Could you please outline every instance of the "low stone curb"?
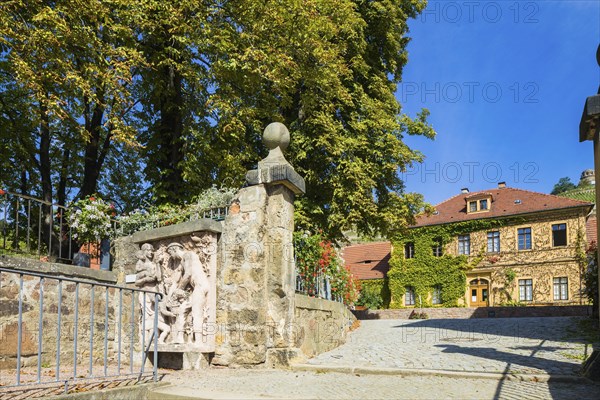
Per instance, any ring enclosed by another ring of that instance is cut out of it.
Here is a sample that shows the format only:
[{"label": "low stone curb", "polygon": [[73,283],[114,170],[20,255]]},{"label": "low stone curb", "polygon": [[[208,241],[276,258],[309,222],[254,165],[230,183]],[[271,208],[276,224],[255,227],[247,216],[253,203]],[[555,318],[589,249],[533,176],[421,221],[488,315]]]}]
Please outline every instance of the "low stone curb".
[{"label": "low stone curb", "polygon": [[591,381],[583,376],[565,375],[531,374],[497,373],[444,370],[420,369],[393,368],[373,367],[356,367],[332,365],[293,364],[290,370],[297,371],[304,371],[320,373],[338,373],[353,374],[403,376],[437,376],[458,378],[475,379],[506,380],[536,382],[554,382],[577,383],[590,383]]},{"label": "low stone curb", "polygon": [[207,390],[199,390],[196,388],[172,385],[168,385],[154,390],[150,390],[144,399],[151,400],[186,400],[190,399],[203,400],[257,400],[274,399],[275,397],[264,395],[256,395],[245,393],[244,394],[219,391]]}]

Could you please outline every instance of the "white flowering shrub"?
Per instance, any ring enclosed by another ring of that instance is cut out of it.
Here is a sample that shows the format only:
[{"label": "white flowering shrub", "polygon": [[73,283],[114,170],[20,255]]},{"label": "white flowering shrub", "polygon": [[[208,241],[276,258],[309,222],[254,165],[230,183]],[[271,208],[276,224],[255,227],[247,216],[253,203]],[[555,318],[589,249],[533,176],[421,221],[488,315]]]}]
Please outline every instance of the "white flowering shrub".
[{"label": "white flowering shrub", "polygon": [[92,242],[97,242],[105,238],[111,237],[113,231],[110,217],[116,215],[113,204],[108,204],[100,198],[96,196],[91,196],[88,198],[80,200],[70,206],[69,211],[67,216],[70,226],[73,230],[73,237],[81,243]]},{"label": "white flowering shrub", "polygon": [[214,186],[199,194],[190,204],[179,205],[167,204],[163,204],[159,206],[150,206],[146,209],[137,209],[127,215],[118,217],[119,226],[118,233],[121,235],[127,235],[139,230],[144,230],[178,223],[190,220],[198,219],[204,217],[204,212],[212,209],[228,207],[233,199],[238,189],[230,188],[218,188]]}]

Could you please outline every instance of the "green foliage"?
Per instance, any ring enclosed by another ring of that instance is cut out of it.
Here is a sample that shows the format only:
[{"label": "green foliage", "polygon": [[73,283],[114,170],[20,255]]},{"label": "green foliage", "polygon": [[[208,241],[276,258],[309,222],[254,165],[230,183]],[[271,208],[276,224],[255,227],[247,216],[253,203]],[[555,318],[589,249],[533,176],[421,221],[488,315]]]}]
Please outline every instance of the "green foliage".
[{"label": "green foliage", "polygon": [[333,298],[337,300],[341,300],[348,305],[354,304],[359,296],[360,282],[353,277],[348,268],[343,266],[337,252],[330,241],[324,239],[321,234],[310,235],[303,232],[294,232],[294,252],[296,260],[296,267],[298,276],[306,293],[311,296],[322,295],[324,290],[324,281],[328,280],[331,286],[331,293]]},{"label": "green foliage", "polygon": [[[204,218],[204,212],[212,209],[223,208],[229,206],[236,192],[235,188],[218,188],[214,186],[197,195],[190,204],[178,205],[167,203],[155,206],[151,205],[144,209],[137,209],[128,214],[118,217],[119,226],[118,233],[122,235],[130,234],[138,230],[142,230],[151,229],[156,227],[170,225],[190,220]],[[222,218],[226,217],[223,210]]]},{"label": "green foliage", "polygon": [[427,313],[423,312],[412,311],[410,315],[409,314],[409,319],[429,319],[429,315]]},{"label": "green foliage", "polygon": [[554,185],[553,189],[550,194],[556,195],[576,188],[577,186],[573,183],[572,183],[570,178],[568,177],[562,177],[564,178],[560,178],[558,182]]},{"label": "green foliage", "polygon": [[504,273],[506,281],[508,284],[512,284],[516,278],[516,272],[511,268],[507,268]]},{"label": "green foliage", "polygon": [[388,308],[390,301],[390,293],[387,278],[383,279],[361,280],[360,285],[361,288],[359,297],[356,304],[360,306],[365,306],[366,308],[373,309]]},{"label": "green foliage", "polygon": [[593,314],[597,320],[598,318],[598,306],[600,301],[599,286],[598,278],[599,280],[598,265],[597,244],[593,243],[587,250],[587,264],[583,274],[584,288],[584,293],[593,305]]},{"label": "green foliage", "polygon": [[[395,308],[405,307],[402,301],[407,286],[413,287],[417,306],[428,307],[432,306],[431,295],[435,286],[441,286],[441,302],[444,307],[455,307],[459,305],[458,299],[464,299],[466,288],[466,272],[479,264],[485,255],[482,249],[477,255],[471,256],[471,262],[466,255],[456,256],[445,254],[440,257],[434,256],[432,248],[439,243],[444,247],[455,239],[457,235],[466,234],[476,231],[491,229],[513,223],[519,219],[506,219],[502,220],[488,219],[459,222],[451,224],[427,226],[411,229],[404,234],[397,236],[392,243],[394,249],[390,262],[390,270],[388,274],[390,291],[392,300],[390,307]],[[414,243],[414,258],[404,259],[405,243]]]},{"label": "green foliage", "polygon": [[80,243],[97,242],[112,235],[113,229],[111,221],[111,217],[116,215],[114,205],[106,203],[96,195],[78,201],[69,206],[67,218],[70,228],[74,229],[73,238]]},{"label": "green foliage", "polygon": [[523,307],[527,305],[526,303],[516,300],[509,299],[500,303],[500,306],[507,307]]},{"label": "green foliage", "polygon": [[408,19],[417,17],[427,3],[423,0],[383,1],[334,0],[294,1],[238,1],[152,0],[139,1],[107,0],[74,1],[13,0],[0,7],[0,134],[3,139],[17,139],[1,150],[0,179],[6,179],[12,188],[64,204],[70,198],[84,198],[96,192],[115,200],[124,212],[141,206],[145,196],[155,205],[179,203],[222,181],[233,187],[242,185],[245,172],[267,153],[260,140],[263,128],[272,120],[287,124],[293,139],[286,157],[306,180],[308,192],[296,202],[296,223],[300,229],[325,230],[331,238],[340,237],[342,230],[352,228],[366,235],[399,231],[412,224],[415,212],[425,208],[422,195],[406,193],[398,172],[423,159],[421,153],[406,146],[403,135],[436,136],[424,110],[412,117],[403,114],[395,93],[407,60]]},{"label": "green foliage", "polygon": [[[108,0],[74,1],[15,0],[5,3],[0,9],[0,64],[3,83],[0,95],[0,112],[8,118],[5,125],[16,139],[12,145],[17,169],[22,172],[16,188],[29,194],[37,190],[44,200],[50,202],[56,192],[59,203],[64,205],[70,190],[78,190],[75,197],[84,198],[96,192],[98,181],[107,157],[113,150],[112,143],[119,142],[130,146],[136,144],[136,132],[128,117],[135,102],[132,90],[135,69],[144,63],[142,54],[135,44],[135,21],[139,8],[136,2]],[[3,126],[0,135],[8,132]]]}]

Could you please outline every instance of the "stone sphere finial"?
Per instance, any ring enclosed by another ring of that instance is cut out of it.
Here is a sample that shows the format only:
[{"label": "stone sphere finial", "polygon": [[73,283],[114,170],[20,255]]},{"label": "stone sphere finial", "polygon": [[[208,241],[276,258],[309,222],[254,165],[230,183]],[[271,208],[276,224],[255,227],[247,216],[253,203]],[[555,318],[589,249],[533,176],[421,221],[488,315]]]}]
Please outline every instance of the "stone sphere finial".
[{"label": "stone sphere finial", "polygon": [[277,122],[273,122],[266,127],[263,134],[263,141],[269,150],[277,149],[275,148],[279,147],[283,151],[287,148],[290,142],[290,134],[287,128],[284,124]]}]

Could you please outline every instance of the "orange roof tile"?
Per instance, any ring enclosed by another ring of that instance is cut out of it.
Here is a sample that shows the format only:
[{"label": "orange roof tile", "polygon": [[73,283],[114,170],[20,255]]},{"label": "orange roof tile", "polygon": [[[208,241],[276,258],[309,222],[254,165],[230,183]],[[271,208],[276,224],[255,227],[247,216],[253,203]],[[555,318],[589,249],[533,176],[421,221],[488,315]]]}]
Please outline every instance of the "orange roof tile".
[{"label": "orange roof tile", "polygon": [[368,243],[349,246],[342,249],[342,257],[346,266],[350,267],[350,272],[358,279],[364,280],[369,279],[380,279],[386,276],[389,269],[389,262],[391,250],[391,246],[390,242],[377,242],[373,243]]},{"label": "orange roof tile", "polygon": [[[593,203],[519,189],[511,188],[500,188],[470,193],[462,193],[447,200],[435,206],[436,212],[430,216],[422,215],[417,217],[417,222],[413,227],[451,223],[476,219],[505,217],[515,215],[578,207],[589,208],[588,213],[592,209]],[[476,197],[480,194],[489,194],[493,198],[488,212],[467,213],[467,204],[466,199]]]}]

